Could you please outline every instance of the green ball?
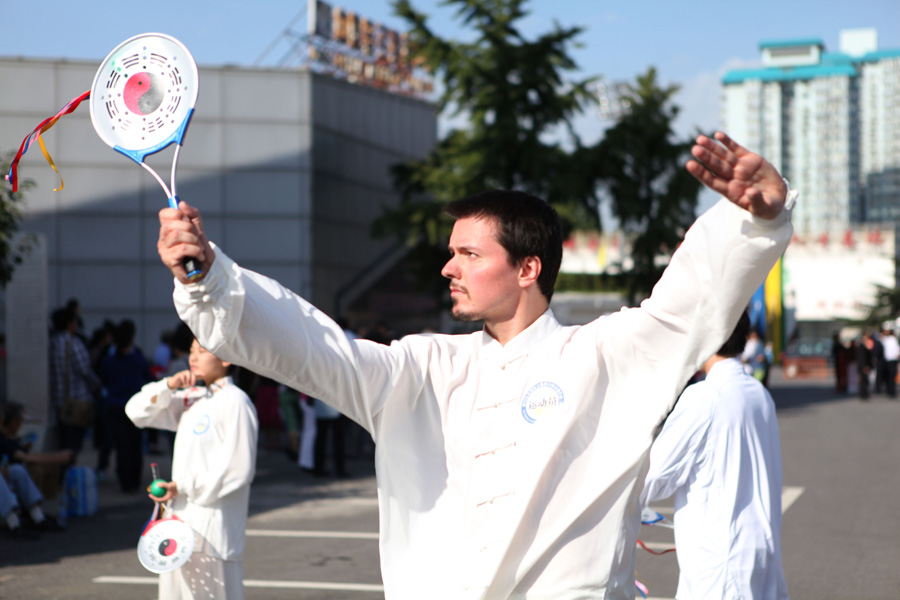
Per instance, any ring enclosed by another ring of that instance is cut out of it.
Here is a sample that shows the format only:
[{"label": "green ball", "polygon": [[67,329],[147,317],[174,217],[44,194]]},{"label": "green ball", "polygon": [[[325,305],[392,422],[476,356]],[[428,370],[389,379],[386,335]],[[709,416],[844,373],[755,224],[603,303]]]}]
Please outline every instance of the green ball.
[{"label": "green ball", "polygon": [[159,485],[161,483],[166,483],[166,481],[162,479],[157,479],[152,482],[149,489],[150,494],[156,497],[160,498],[166,495],[167,490]]}]

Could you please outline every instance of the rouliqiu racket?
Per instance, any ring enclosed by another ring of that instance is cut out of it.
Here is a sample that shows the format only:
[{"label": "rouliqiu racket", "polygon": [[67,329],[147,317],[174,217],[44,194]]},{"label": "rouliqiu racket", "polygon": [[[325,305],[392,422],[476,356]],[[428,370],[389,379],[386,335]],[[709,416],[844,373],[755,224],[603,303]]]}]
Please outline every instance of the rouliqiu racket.
[{"label": "rouliqiu racket", "polygon": [[160,505],[156,503],[150,518],[143,528],[137,547],[137,552],[140,563],[149,571],[158,574],[167,573],[180,568],[190,560],[196,543],[195,533],[192,528],[176,516],[172,515],[165,518],[157,518],[160,513]]},{"label": "rouliqiu racket", "polygon": [[[132,37],[121,43],[107,56],[96,73],[90,93],[90,113],[94,129],[106,144],[137,163],[151,174],[165,191],[170,207],[177,208],[176,172],[179,155],[195,106],[199,89],[199,78],[196,63],[187,48],[173,37],[158,33],[148,33]],[[146,156],[159,152],[173,143],[176,145],[172,161],[169,186],[145,161]],[[195,259],[185,258],[183,264],[189,280],[196,281],[204,275]]]}]

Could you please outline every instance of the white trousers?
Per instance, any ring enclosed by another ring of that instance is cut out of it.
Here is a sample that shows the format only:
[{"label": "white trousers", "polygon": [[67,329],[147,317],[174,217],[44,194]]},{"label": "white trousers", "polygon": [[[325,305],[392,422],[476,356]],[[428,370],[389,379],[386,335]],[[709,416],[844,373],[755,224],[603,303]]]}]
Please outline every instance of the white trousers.
[{"label": "white trousers", "polygon": [[159,582],[159,600],[244,600],[243,573],[243,561],[226,561],[205,553],[195,552],[186,564],[173,572],[161,574]]},{"label": "white trousers", "polygon": [[313,407],[301,402],[300,407],[303,414],[303,426],[301,436],[301,443],[298,458],[298,466],[311,470],[314,469],[314,451],[317,432],[315,410]]}]

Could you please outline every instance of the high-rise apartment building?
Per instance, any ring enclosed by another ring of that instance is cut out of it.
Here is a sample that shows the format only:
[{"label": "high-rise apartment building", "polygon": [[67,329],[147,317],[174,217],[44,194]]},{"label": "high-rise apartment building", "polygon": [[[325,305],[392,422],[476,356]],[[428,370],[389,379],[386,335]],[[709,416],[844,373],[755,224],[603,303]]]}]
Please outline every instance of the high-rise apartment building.
[{"label": "high-rise apartment building", "polygon": [[723,77],[722,128],[744,145],[770,159],[802,194],[804,200],[798,204],[793,219],[796,231],[802,235],[838,232],[862,223],[900,219],[900,49],[879,50],[875,29],[842,30],[839,53],[827,52],[822,41],[816,38],[761,42],[762,67],[730,71]]}]

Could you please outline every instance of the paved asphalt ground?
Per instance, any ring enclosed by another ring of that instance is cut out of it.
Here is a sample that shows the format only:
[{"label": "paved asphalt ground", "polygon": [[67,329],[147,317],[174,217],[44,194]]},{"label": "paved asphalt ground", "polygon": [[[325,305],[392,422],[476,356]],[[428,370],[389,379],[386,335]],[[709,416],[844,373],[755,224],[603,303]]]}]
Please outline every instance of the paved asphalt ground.
[{"label": "paved asphalt ground", "polygon": [[[782,553],[788,585],[793,600],[900,599],[900,511],[894,504],[900,493],[900,403],[877,395],[867,403],[835,394],[829,380],[782,380],[777,370],[771,383],[778,410],[783,456],[785,496]],[[377,505],[371,455],[350,460],[350,479],[317,479],[297,469],[282,453],[261,450],[252,491],[245,566],[247,600],[279,599],[312,600],[378,600],[382,597],[377,546]],[[101,510],[97,516],[70,520],[69,530],[26,542],[0,536],[0,599],[156,599],[155,577],[141,567],[134,552],[140,531],[152,508],[147,497],[122,495],[113,481],[100,483]],[[673,598],[678,578],[675,552],[657,557],[638,549],[638,577],[649,588],[651,598]],[[642,527],[641,538],[653,548],[663,549],[672,545],[672,531],[657,527]],[[164,475],[168,473],[167,460],[158,460]],[[91,464],[93,458],[85,455],[83,464]],[[661,504],[661,513],[672,514]]]}]

